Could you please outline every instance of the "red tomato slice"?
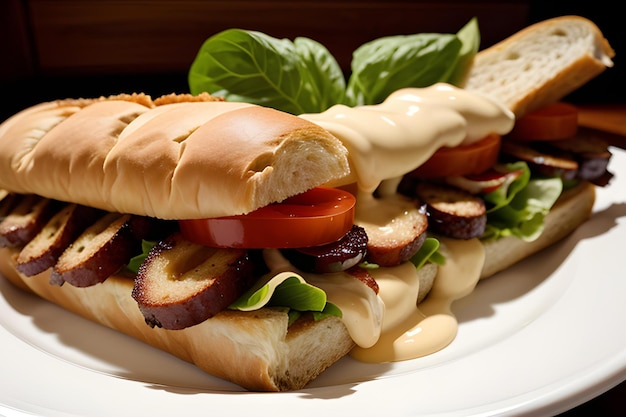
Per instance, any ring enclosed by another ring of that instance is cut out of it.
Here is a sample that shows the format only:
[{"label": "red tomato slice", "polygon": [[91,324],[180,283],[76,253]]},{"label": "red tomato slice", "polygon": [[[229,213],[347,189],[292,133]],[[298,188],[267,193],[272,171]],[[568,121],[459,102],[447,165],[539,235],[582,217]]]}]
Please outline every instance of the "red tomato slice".
[{"label": "red tomato slice", "polygon": [[454,176],[461,176],[481,173],[494,166],[498,159],[500,147],[501,139],[499,135],[493,134],[471,144],[455,147],[442,147],[435,152],[428,161],[414,171],[409,175],[421,178],[440,178]]},{"label": "red tomato slice", "polygon": [[315,246],[331,243],[341,239],[352,227],[354,220],[355,197],[350,193],[334,188],[318,187],[304,193],[291,197],[280,203],[271,204],[244,215],[179,221],[181,231],[186,239],[195,243],[215,247],[250,248],[297,248]]},{"label": "red tomato slice", "polygon": [[566,139],[572,137],[577,133],[578,125],[578,110],[575,106],[562,102],[556,102],[540,109],[529,113],[517,120],[513,129],[508,137],[518,140],[532,141],[545,140],[555,140]]}]

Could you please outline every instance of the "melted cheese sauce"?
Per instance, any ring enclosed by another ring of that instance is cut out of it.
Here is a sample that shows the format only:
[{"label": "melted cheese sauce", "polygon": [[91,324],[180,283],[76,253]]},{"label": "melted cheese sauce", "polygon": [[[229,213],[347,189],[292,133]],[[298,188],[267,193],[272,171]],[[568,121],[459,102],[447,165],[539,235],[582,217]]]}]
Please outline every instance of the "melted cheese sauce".
[{"label": "melted cheese sauce", "polygon": [[320,114],[305,114],[300,116],[323,127],[341,140],[348,150],[353,173],[332,186],[345,185],[356,182],[361,190],[372,193],[383,180],[398,178],[422,165],[438,149],[444,146],[452,147],[474,142],[492,133],[506,134],[513,128],[514,116],[510,111],[491,99],[445,84],[439,83],[427,88],[409,88],[399,90],[391,95],[381,104],[351,108],[343,105],[337,105]]},{"label": "melted cheese sauce", "polygon": [[386,268],[382,268],[373,274],[380,287],[379,294],[385,305],[380,338],[373,346],[368,347],[358,346],[352,350],[351,355],[361,361],[378,363],[411,359],[427,355],[440,350],[452,342],[456,335],[458,326],[451,309],[452,302],[470,293],[478,282],[484,259],[484,250],[482,244],[476,239],[465,241],[441,238],[443,251],[446,256],[446,264],[440,267],[432,289],[425,301],[418,306],[416,304],[419,282],[415,268],[410,264],[405,264],[390,271]]},{"label": "melted cheese sauce", "polygon": [[[394,195],[401,177],[427,161],[438,148],[472,143],[490,134],[506,134],[513,128],[514,116],[510,111],[491,99],[445,84],[436,85],[421,89],[410,88],[397,91],[381,104],[353,108],[337,105],[322,113],[300,115],[323,127],[341,140],[348,150],[352,171],[350,176],[328,185],[335,186],[356,186],[357,206],[355,223],[365,222],[380,225],[380,232],[384,233],[390,217],[398,216],[398,206],[385,208],[383,199],[373,199],[372,192],[377,191],[387,197]],[[380,290],[377,296],[367,287],[349,275],[342,273],[320,275],[303,274],[306,280],[326,291],[328,300],[340,307],[344,315],[343,320],[357,345],[350,355],[364,362],[386,362],[410,359],[430,354],[447,346],[456,336],[458,325],[450,307],[454,301],[470,293],[478,282],[484,261],[483,245],[476,239],[464,241],[440,238],[447,264],[440,267],[432,289],[425,301],[418,306],[419,276],[414,266],[410,262],[391,268],[378,268],[370,271],[378,283]],[[290,269],[287,261],[273,254],[273,267]]]}]

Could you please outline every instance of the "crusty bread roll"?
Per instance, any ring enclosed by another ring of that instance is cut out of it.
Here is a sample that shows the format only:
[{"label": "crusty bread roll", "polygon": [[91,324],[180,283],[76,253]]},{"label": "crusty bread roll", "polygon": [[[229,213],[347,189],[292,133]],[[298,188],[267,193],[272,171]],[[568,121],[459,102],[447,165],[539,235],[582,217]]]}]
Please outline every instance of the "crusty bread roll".
[{"label": "crusty bread roll", "polygon": [[559,100],[583,85],[613,65],[612,58],[615,53],[597,26],[590,20],[577,16],[563,16],[542,21],[526,28],[477,54],[465,84],[466,89],[492,96],[514,112],[517,118],[528,112]]},{"label": "crusty bread roll", "polygon": [[0,125],[0,187],[19,193],[32,193],[55,199],[74,202],[110,211],[142,215],[165,219],[202,218],[241,214],[294,195],[348,174],[347,151],[340,141],[319,126],[283,112],[248,104],[217,101],[191,102],[173,102],[156,106],[146,99],[140,102],[114,97],[110,99],[85,101],[69,100],[40,104],[15,115]]}]

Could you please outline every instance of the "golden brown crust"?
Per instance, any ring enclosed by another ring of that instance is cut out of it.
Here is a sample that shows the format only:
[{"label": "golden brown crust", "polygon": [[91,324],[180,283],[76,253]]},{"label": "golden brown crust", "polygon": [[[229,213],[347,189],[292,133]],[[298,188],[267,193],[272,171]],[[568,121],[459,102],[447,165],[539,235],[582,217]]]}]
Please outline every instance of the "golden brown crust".
[{"label": "golden brown crust", "polygon": [[615,53],[599,29],[591,20],[578,16],[561,16],[531,25],[487,49],[480,51],[476,56],[465,87],[469,90],[490,95],[499,100],[515,113],[518,118],[524,114],[550,103],[557,101],[598,75],[613,64],[611,59]]},{"label": "golden brown crust", "polygon": [[229,103],[218,100],[187,101],[182,95],[165,98],[166,104],[155,106],[145,97],[118,97],[99,100],[44,103],[19,113],[0,125],[0,187],[19,193],[31,193],[112,211],[172,219],[212,217],[245,213],[348,174],[347,151],[340,141],[319,126],[287,113],[243,103]]}]

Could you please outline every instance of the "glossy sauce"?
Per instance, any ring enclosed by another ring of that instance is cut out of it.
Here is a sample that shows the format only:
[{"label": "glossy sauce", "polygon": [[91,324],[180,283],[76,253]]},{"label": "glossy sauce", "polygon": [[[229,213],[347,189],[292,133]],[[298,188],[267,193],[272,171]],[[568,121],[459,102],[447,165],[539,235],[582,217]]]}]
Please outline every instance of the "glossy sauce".
[{"label": "glossy sauce", "polygon": [[439,267],[438,275],[428,296],[418,307],[416,303],[419,282],[414,266],[405,264],[392,271],[382,268],[373,274],[380,287],[379,293],[385,305],[385,313],[383,317],[381,336],[375,345],[365,348],[358,346],[351,351],[352,356],[364,362],[384,362],[405,360],[428,355],[445,347],[456,337],[458,324],[451,310],[452,302],[470,293],[478,282],[484,259],[484,250],[482,244],[476,239],[466,241],[441,238],[442,250],[446,256],[446,265]]},{"label": "glossy sauce", "polygon": [[[473,143],[489,134],[506,134],[513,128],[514,115],[501,105],[485,97],[445,84],[437,84],[423,89],[408,88],[397,91],[381,104],[353,108],[337,105],[322,113],[301,116],[325,128],[341,140],[348,150],[352,171],[351,175],[329,185],[336,186],[357,185],[357,207],[355,223],[362,221],[384,225],[390,217],[398,214],[398,207],[383,207],[384,199],[374,199],[371,194],[376,190],[386,196],[392,196],[401,177],[424,163],[439,147]],[[464,241],[441,238],[442,250],[446,256],[446,264],[440,268],[432,289],[425,301],[418,306],[419,277],[415,267],[409,263],[390,268],[379,268],[370,271],[380,286],[378,297],[372,298],[372,291],[362,292],[358,287],[366,287],[349,275],[340,273],[321,276],[312,274],[304,278],[326,291],[328,300],[339,306],[344,314],[343,320],[357,345],[350,355],[364,362],[386,362],[410,359],[430,354],[447,346],[456,336],[458,325],[450,307],[454,301],[470,293],[478,282],[484,261],[483,245],[476,239]],[[351,286],[352,290],[346,291],[345,285]]]},{"label": "glossy sauce", "polygon": [[513,128],[514,116],[510,111],[491,99],[442,83],[424,89],[410,88],[398,90],[379,105],[353,107],[337,105],[320,114],[306,114],[300,116],[322,126],[341,140],[348,150],[352,169],[352,175],[339,181],[335,186],[357,183],[360,190],[371,193],[385,180],[396,179],[422,165],[438,149],[444,146],[455,146],[472,143],[492,133],[506,134]]}]

